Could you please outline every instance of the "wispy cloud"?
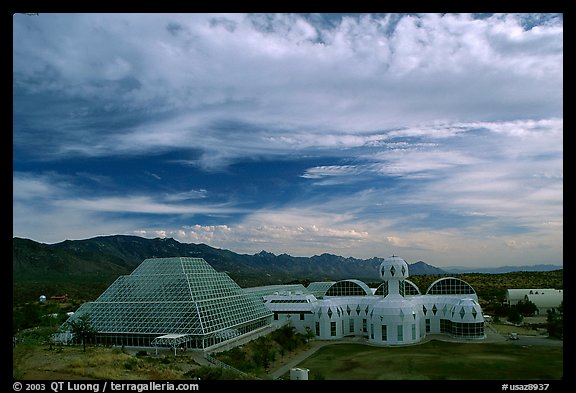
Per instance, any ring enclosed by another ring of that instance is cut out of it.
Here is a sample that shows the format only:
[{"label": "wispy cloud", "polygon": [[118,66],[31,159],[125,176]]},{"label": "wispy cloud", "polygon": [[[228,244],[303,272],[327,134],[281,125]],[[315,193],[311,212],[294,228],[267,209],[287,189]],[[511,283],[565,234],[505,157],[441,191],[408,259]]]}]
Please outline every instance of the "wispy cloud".
[{"label": "wispy cloud", "polygon": [[[19,39],[14,58],[15,84],[18,90],[29,93],[45,92],[62,96],[59,114],[53,120],[66,138],[50,141],[64,153],[91,154],[197,146],[198,140],[219,139],[219,121],[226,119],[261,130],[250,139],[288,140],[297,129],[299,144],[306,134],[311,139],[329,130],[346,133],[348,140],[334,139],[335,144],[350,145],[355,133],[438,120],[487,120],[561,115],[563,42],[561,23],[525,30],[515,15],[497,15],[484,19],[473,19],[471,15],[427,14],[399,18],[365,15],[358,18],[346,17],[336,26],[314,24],[302,15],[226,15],[52,14],[31,21],[21,17],[15,25],[15,34]],[[94,130],[94,116],[118,115],[127,113],[142,116],[138,122],[112,125],[100,120],[104,127]],[[89,103],[71,106],[65,97]],[[169,26],[179,26],[177,35],[170,33]],[[36,46],[39,38],[46,42],[42,47]],[[49,153],[49,144],[38,153]],[[89,123],[90,132],[81,131]],[[33,22],[33,30],[24,31]],[[86,137],[98,143],[86,143]]]},{"label": "wispy cloud", "polygon": [[523,264],[527,261],[562,260],[563,199],[563,14],[199,14],[56,14],[14,15],[13,83],[14,235],[49,241],[107,233],[135,233],[147,236],[169,236],[247,252],[265,250],[305,255],[331,251],[367,257],[398,249],[421,260],[423,253],[435,254],[440,262],[474,254],[476,261],[505,259]]},{"label": "wispy cloud", "polygon": [[146,216],[178,216],[193,217],[197,215],[207,215],[224,216],[247,213],[245,210],[227,203],[194,203],[205,195],[205,190],[159,195],[155,197],[149,195],[95,196],[93,190],[79,187],[73,177],[49,173],[37,175],[15,172],[13,182],[13,228],[15,236],[31,237],[50,242],[60,241],[70,237],[76,237],[83,233],[96,233],[97,228],[117,228],[120,233],[130,231],[139,226]]}]

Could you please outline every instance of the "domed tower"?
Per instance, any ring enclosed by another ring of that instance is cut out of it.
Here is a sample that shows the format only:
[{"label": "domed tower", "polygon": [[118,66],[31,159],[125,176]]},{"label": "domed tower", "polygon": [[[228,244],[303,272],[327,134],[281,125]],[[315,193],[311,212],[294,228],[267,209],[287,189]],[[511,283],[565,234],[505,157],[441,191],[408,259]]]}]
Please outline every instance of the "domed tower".
[{"label": "domed tower", "polygon": [[372,307],[368,312],[369,318],[369,341],[377,344],[396,345],[412,344],[421,341],[425,327],[422,317],[418,300],[414,300],[414,296],[405,297],[405,288],[404,284],[409,276],[407,261],[395,255],[384,259],[379,268],[379,273],[383,282],[374,293],[381,298],[373,303]]},{"label": "domed tower", "polygon": [[384,259],[380,266],[379,270],[380,278],[388,284],[388,296],[401,296],[399,286],[399,282],[409,277],[408,265],[406,261],[400,257],[393,255]]}]

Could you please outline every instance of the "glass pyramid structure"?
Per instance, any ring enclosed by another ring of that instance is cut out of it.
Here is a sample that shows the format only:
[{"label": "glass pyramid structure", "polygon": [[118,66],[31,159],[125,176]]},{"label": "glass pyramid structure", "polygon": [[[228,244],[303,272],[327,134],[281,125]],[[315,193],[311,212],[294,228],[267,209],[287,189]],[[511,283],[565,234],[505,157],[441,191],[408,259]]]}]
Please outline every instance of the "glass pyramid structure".
[{"label": "glass pyramid structure", "polygon": [[176,343],[180,346],[203,349],[234,338],[269,324],[272,314],[258,297],[244,291],[225,273],[217,272],[203,258],[179,257],[171,258],[153,258],[144,260],[130,275],[120,277],[93,302],[83,304],[70,318],[74,320],[84,314],[88,314],[92,325],[97,332],[95,341],[109,345],[150,346]]}]

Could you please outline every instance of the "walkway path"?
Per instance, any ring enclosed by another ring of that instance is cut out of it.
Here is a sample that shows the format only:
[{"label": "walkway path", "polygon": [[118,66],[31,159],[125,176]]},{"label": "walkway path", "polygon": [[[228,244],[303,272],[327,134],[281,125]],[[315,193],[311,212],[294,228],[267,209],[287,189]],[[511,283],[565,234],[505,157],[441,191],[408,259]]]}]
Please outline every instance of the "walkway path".
[{"label": "walkway path", "polygon": [[282,366],[271,373],[272,379],[278,379],[290,371],[290,369],[295,367],[313,354],[319,349],[324,346],[329,345],[337,343],[333,341],[318,341],[314,340],[310,342],[310,348],[296,355],[291,359],[282,365]]}]

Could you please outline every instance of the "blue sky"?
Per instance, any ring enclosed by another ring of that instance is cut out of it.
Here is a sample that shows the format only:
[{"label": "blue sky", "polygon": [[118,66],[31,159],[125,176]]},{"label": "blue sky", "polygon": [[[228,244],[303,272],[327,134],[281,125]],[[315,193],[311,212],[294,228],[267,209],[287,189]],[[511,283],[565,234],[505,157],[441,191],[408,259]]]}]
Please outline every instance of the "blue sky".
[{"label": "blue sky", "polygon": [[13,15],[13,235],[45,243],[115,234],[130,234],[149,238],[170,237],[184,243],[202,243],[250,255],[262,250],[307,257],[327,253],[364,258],[400,255],[411,263],[421,259],[438,267],[456,265],[481,266],[563,264],[563,17],[556,14],[199,14],[45,14]]}]

